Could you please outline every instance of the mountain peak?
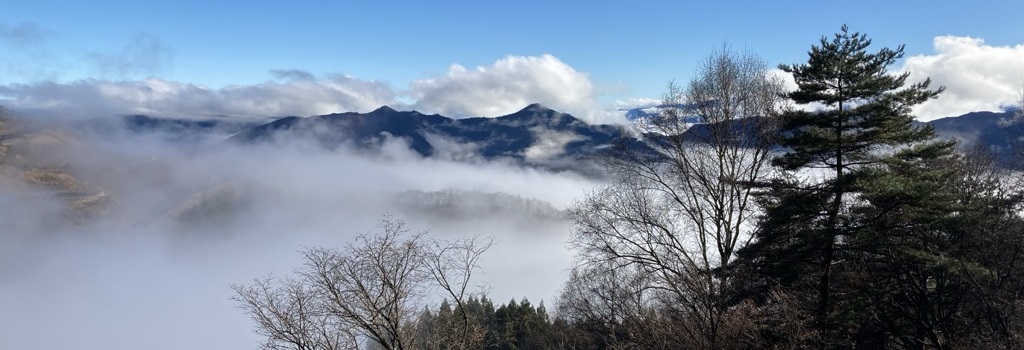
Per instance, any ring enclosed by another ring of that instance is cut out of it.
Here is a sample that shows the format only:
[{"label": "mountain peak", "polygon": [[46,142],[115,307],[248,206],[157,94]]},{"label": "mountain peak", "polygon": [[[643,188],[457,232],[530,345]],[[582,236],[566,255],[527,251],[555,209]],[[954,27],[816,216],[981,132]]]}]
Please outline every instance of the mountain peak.
[{"label": "mountain peak", "polygon": [[587,124],[570,115],[549,108],[539,103],[533,103],[514,113],[496,118],[498,120],[516,125],[522,125],[543,126],[557,128],[564,128],[577,123]]},{"label": "mountain peak", "polygon": [[397,111],[390,107],[386,105],[384,105],[369,113],[371,114],[390,113],[396,113]]},{"label": "mountain peak", "polygon": [[520,112],[531,112],[548,111],[553,110],[539,103],[533,103],[529,105],[520,110]]}]

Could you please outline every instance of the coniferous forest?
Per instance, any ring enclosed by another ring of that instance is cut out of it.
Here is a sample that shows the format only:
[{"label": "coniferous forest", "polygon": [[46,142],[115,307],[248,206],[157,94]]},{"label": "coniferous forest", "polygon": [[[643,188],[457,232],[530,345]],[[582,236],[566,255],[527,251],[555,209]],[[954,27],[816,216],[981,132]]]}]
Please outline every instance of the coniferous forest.
[{"label": "coniferous forest", "polygon": [[868,36],[843,28],[810,46],[806,62],[778,66],[794,77],[797,89],[789,92],[758,56],[724,47],[702,61],[692,82],[669,85],[660,113],[635,121],[644,146],[623,142],[599,161],[611,181],[577,201],[566,213],[574,223],[570,244],[577,258],[557,302],[535,305],[527,300],[494,303],[470,283],[491,241],[483,238],[445,241],[410,232],[399,218],[385,217],[380,235],[366,235],[340,249],[315,248],[304,252],[306,264],[289,277],[235,286],[238,307],[251,316],[268,349],[341,349],[365,347],[391,349],[1024,349],[1024,206],[1023,177],[986,152],[936,137],[931,127],[915,123],[911,108],[944,93],[942,87],[889,70],[903,55],[903,47],[877,47]]}]

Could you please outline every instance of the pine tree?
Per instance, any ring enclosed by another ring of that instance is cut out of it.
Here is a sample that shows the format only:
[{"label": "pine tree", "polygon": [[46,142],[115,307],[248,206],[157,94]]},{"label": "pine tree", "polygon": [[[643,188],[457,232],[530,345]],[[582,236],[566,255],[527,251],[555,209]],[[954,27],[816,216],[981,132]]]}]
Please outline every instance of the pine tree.
[{"label": "pine tree", "polygon": [[755,242],[741,253],[741,258],[765,279],[813,296],[815,324],[819,330],[836,329],[834,310],[836,273],[858,248],[850,246],[859,226],[868,218],[855,216],[850,209],[863,189],[862,179],[872,170],[882,168],[894,158],[939,157],[950,154],[954,145],[950,142],[933,142],[934,133],[930,127],[914,127],[910,108],[938,95],[943,89],[929,90],[930,81],[907,85],[908,73],[892,75],[886,69],[903,55],[903,45],[895,49],[883,48],[874,53],[866,51],[872,42],[863,33],[850,33],[845,25],[832,39],[822,38],[819,45],[812,46],[807,63],[779,67],[794,76],[798,89],[787,95],[795,104],[819,108],[815,111],[794,110],[781,115],[782,134],[781,145],[786,148],[785,154],[775,159],[774,164],[789,175],[775,181],[762,199],[767,210],[755,236]]}]

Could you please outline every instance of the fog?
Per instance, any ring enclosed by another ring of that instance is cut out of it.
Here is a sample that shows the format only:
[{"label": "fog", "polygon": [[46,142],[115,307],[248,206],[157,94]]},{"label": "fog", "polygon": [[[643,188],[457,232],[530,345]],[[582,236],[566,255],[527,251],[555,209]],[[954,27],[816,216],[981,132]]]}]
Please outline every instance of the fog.
[{"label": "fog", "polygon": [[475,285],[497,303],[527,297],[533,302],[553,303],[573,258],[566,245],[571,223],[555,216],[540,218],[510,209],[491,213],[471,203],[454,207],[479,209],[460,213],[430,210],[429,204],[409,205],[401,193],[456,190],[450,193],[506,194],[542,201],[561,210],[599,183],[569,172],[555,172],[520,167],[509,162],[476,160],[460,162],[424,159],[409,150],[401,140],[392,140],[373,151],[325,150],[301,142],[260,145],[232,145],[219,141],[221,134],[200,145],[182,146],[156,134],[80,133],[73,130],[55,131],[51,125],[34,135],[57,134],[59,142],[15,144],[22,164],[60,169],[79,181],[83,197],[98,198],[100,208],[80,215],[66,199],[40,187],[27,185],[8,167],[0,178],[0,319],[1,349],[107,348],[111,349],[255,349],[259,341],[248,320],[229,299],[233,292],[228,286],[270,274],[285,275],[302,263],[299,251],[314,246],[340,247],[358,233],[375,233],[383,215],[390,213],[404,220],[412,231],[429,231],[430,237],[449,238],[479,235],[494,238],[495,245],[486,253]]}]

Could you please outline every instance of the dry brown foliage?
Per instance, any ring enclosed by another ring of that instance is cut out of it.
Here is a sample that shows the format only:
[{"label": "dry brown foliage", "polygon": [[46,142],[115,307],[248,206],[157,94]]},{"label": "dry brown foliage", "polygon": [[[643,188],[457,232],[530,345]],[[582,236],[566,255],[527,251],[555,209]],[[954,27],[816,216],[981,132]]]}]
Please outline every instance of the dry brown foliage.
[{"label": "dry brown foliage", "polygon": [[79,192],[84,190],[84,186],[75,178],[61,169],[53,168],[36,168],[22,171],[22,178],[31,184],[46,187],[52,190],[66,192]]}]

